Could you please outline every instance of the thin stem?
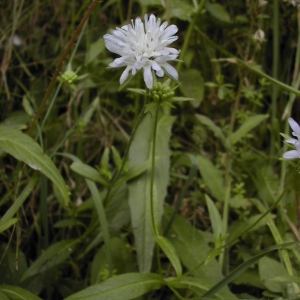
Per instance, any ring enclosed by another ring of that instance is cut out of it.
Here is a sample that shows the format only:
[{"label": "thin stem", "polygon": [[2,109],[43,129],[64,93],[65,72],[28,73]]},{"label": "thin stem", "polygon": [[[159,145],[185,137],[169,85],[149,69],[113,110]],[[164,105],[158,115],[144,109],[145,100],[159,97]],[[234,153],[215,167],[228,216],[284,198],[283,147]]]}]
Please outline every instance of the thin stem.
[{"label": "thin stem", "polygon": [[155,161],[156,143],[157,129],[158,115],[160,106],[160,102],[159,102],[156,109],[154,124],[153,140],[152,147],[152,153],[151,157],[152,163],[151,173],[150,188],[150,205],[151,219],[153,234],[154,236],[158,236],[159,234],[158,230],[157,225],[155,222],[154,207],[154,187],[155,167]]},{"label": "thin stem", "polygon": [[[280,55],[279,50],[279,0],[274,0],[273,3],[273,61],[272,78],[278,79],[279,55]],[[270,157],[273,158],[275,153],[275,145],[279,135],[276,129],[277,117],[277,104],[278,92],[279,90],[277,85],[273,85],[271,99],[272,99],[271,106],[271,129],[272,127],[270,146]]]},{"label": "thin stem", "polygon": [[[184,58],[189,47],[189,44],[191,39],[192,33],[195,28],[196,23],[201,12],[205,4],[206,0],[201,0],[201,2],[198,7],[196,14],[195,14],[193,19],[189,26],[184,42],[181,52],[180,57],[180,59],[184,59]],[[180,72],[182,65],[182,61],[179,61],[177,65],[177,71]]]}]

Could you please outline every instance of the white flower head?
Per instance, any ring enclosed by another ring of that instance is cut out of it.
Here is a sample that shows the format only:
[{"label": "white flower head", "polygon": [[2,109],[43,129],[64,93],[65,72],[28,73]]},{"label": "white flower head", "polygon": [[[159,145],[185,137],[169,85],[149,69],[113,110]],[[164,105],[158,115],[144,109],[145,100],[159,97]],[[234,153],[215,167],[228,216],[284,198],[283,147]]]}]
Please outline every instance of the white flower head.
[{"label": "white flower head", "polygon": [[178,81],[178,74],[175,68],[171,66],[168,62],[174,60],[178,57],[179,53],[178,49],[167,47],[179,37],[173,35],[178,31],[177,25],[170,25],[169,27],[167,21],[161,24],[161,20],[153,15],[145,15],[144,18],[145,22],[143,23],[139,16],[134,22],[132,19],[131,24],[112,30],[111,34],[105,34],[104,37],[105,45],[108,50],[121,56],[108,65],[113,68],[126,67],[120,78],[120,84],[123,84],[128,77],[130,72],[135,75],[137,71],[143,69],[144,80],[148,88],[151,89],[153,85],[152,69],[155,71],[157,76],[163,77],[165,72]]},{"label": "white flower head", "polygon": [[288,139],[284,141],[290,144],[293,144],[296,148],[296,150],[294,150],[288,151],[283,154],[283,158],[288,159],[295,159],[300,158],[300,127],[299,125],[294,119],[290,118],[288,120],[289,124],[292,129],[293,130],[292,135],[296,137],[298,139]]}]

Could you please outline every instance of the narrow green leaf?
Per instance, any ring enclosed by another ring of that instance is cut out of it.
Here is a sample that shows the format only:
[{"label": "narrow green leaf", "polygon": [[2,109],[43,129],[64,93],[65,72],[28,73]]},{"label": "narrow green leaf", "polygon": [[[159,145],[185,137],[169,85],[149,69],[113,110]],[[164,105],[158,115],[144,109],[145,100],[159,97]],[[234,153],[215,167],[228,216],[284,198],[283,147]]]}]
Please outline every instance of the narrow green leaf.
[{"label": "narrow green leaf", "polygon": [[237,278],[261,258],[272,252],[276,250],[285,249],[289,247],[293,246],[300,243],[287,243],[279,245],[273,246],[259,254],[251,258],[239,266],[235,269],[227,276],[212,288],[206,293],[203,296],[203,298],[209,298],[213,296],[221,289],[229,283],[236,279]]},{"label": "narrow green leaf", "polygon": [[6,220],[8,221],[3,221],[3,219],[1,219],[0,226],[0,233],[5,231],[7,229],[13,225],[18,222],[18,218],[13,218],[11,219]]},{"label": "narrow green leaf", "polygon": [[[22,288],[16,286],[4,285],[0,285],[0,291],[2,292],[10,298],[8,299],[19,300],[42,300],[41,298],[26,290]],[[2,299],[5,300],[5,299],[6,298]],[[0,296],[1,298],[1,294]]]},{"label": "narrow green leaf", "polygon": [[122,165],[122,160],[120,155],[116,148],[113,146],[112,145],[111,149],[113,157],[114,162],[118,170],[120,170],[120,169]]},{"label": "narrow green leaf", "polygon": [[2,232],[17,222],[17,219],[11,219],[15,214],[24,202],[34,188],[37,182],[37,178],[38,177],[34,176],[26,187],[8,210],[1,219],[0,222],[0,233]]},{"label": "narrow green leaf", "polygon": [[52,245],[41,254],[37,259],[27,270],[22,277],[22,281],[37,274],[41,274],[54,267],[66,261],[73,251],[78,243],[78,240],[63,240]]},{"label": "narrow green leaf", "polygon": [[147,90],[135,88],[128,88],[127,90],[131,91],[135,93],[140,94],[145,96],[148,95],[146,91]]},{"label": "narrow green leaf", "polygon": [[167,238],[166,238],[162,236],[157,236],[156,239],[157,244],[160,246],[163,251],[170,261],[175,270],[178,277],[182,275],[182,270],[181,263],[174,247]]},{"label": "narrow green leaf", "polygon": [[130,168],[128,172],[120,177],[115,183],[115,185],[119,185],[120,184],[131,180],[142,174],[146,171],[148,170],[151,165],[151,162],[149,161],[145,161],[147,162],[141,163],[141,165]]},{"label": "narrow green leaf", "polygon": [[224,197],[225,189],[223,184],[223,180],[218,169],[213,165],[209,159],[199,155],[198,154],[197,158],[199,162],[199,169],[205,183],[214,197],[218,200],[222,202],[224,201]]},{"label": "narrow green leaf", "polygon": [[90,166],[78,161],[76,161],[72,163],[70,167],[73,171],[86,178],[99,183],[103,184],[104,186],[108,186],[108,181],[95,169],[91,167]]},{"label": "narrow green leaf", "polygon": [[100,53],[102,53],[105,49],[104,41],[102,37],[95,42],[89,45],[88,50],[86,53],[85,62],[85,64],[88,64],[94,61]]},{"label": "narrow green leaf", "polygon": [[[129,196],[129,203],[131,214],[131,219],[137,253],[138,266],[140,272],[148,273],[151,268],[153,252],[155,240],[152,234],[150,214],[150,180],[151,176],[150,165],[148,170],[135,179],[128,182]],[[164,199],[167,193],[167,188],[169,180],[170,157],[169,142],[171,132],[171,128],[175,118],[171,116],[162,115],[157,123],[157,132],[156,155],[159,159],[156,163],[154,179],[157,192],[157,199],[159,215],[158,218],[160,222],[163,210]],[[151,161],[151,154],[153,137],[154,119],[151,114],[147,114],[139,125],[132,143],[129,153],[130,169],[138,167],[147,162]]]},{"label": "narrow green leaf", "polygon": [[100,99],[99,97],[96,97],[90,105],[86,111],[81,118],[80,122],[79,123],[80,128],[81,126],[86,127],[88,123],[89,123],[91,118],[97,107],[99,105]]},{"label": "narrow green leaf", "polygon": [[182,102],[191,101],[195,101],[195,100],[194,98],[182,97],[174,97],[169,100],[167,101],[172,102]]},{"label": "narrow green leaf", "polygon": [[39,171],[47,177],[54,183],[61,194],[64,200],[64,205],[68,205],[69,201],[69,193],[66,185],[63,178],[60,173],[51,160],[47,155],[43,153],[39,145],[27,135],[18,130],[4,126],[0,126],[0,146],[3,150],[17,159],[25,163],[32,168]]},{"label": "narrow green leaf", "polygon": [[294,282],[298,284],[300,284],[300,277],[298,276],[291,276],[285,275],[287,276],[277,276],[272,278],[271,280],[277,282],[291,283]]},{"label": "narrow green leaf", "polygon": [[199,70],[193,69],[189,69],[180,72],[180,83],[181,81],[180,89],[184,96],[187,97],[191,97],[190,99],[196,100],[190,103],[195,107],[198,107],[201,103],[203,99],[204,95],[204,81],[202,76]]},{"label": "narrow green leaf", "polygon": [[223,6],[221,4],[215,3],[211,3],[208,1],[207,1],[205,6],[208,12],[213,16],[220,21],[228,23],[231,23],[230,16]]},{"label": "narrow green leaf", "polygon": [[110,274],[112,271],[112,264],[110,246],[110,242],[109,244],[110,238],[109,229],[103,204],[101,197],[100,199],[100,194],[95,183],[93,181],[86,179],[86,182],[91,193],[94,204],[97,211],[98,217],[101,227],[105,244],[108,250],[108,254],[109,266]]},{"label": "narrow green leaf", "polygon": [[260,279],[264,282],[264,284],[269,290],[273,292],[280,293],[284,292],[285,286],[287,285],[282,282],[275,282],[272,280],[274,277],[283,276],[288,276],[288,273],[283,264],[272,258],[267,257],[263,257],[259,260],[258,265]]},{"label": "narrow green leaf", "polygon": [[[181,276],[183,277],[172,278],[168,278],[165,280],[168,286],[171,286],[175,288],[180,289],[184,288],[187,289],[191,289],[198,293],[202,294],[210,289],[212,285],[211,282],[204,277],[202,278],[191,277],[185,276]],[[217,298],[225,299],[220,295],[216,293]]]},{"label": "narrow green leaf", "polygon": [[205,194],[205,198],[207,205],[209,213],[209,215],[215,239],[215,243],[217,244],[218,239],[219,239],[224,236],[223,227],[223,223],[219,212],[215,205],[208,195]]},{"label": "narrow green leaf", "polygon": [[267,115],[256,115],[248,118],[246,120],[240,127],[240,128],[229,137],[229,142],[233,145],[243,138],[244,137],[253,129],[259,125],[262,121],[266,120],[269,116]]},{"label": "narrow green leaf", "polygon": [[102,283],[91,286],[77,293],[66,298],[65,300],[127,300],[134,299],[143,295],[148,292],[156,290],[163,286],[164,282],[162,276],[156,274],[134,273],[129,273],[115,276],[107,280]]},{"label": "narrow green leaf", "polygon": [[212,120],[205,116],[204,115],[196,114],[196,118],[200,121],[200,123],[204,125],[210,129],[213,133],[215,137],[219,138],[225,148],[228,149],[229,146],[227,141],[220,127],[217,126]]},{"label": "narrow green leaf", "polygon": [[2,292],[1,291],[0,289],[0,299],[3,300],[11,300],[11,299],[7,297],[9,296],[5,296],[7,295]]},{"label": "narrow green leaf", "polygon": [[[203,232],[198,230],[189,223],[181,216],[177,214],[174,219],[168,235],[168,239],[173,245],[182,263],[192,275],[196,277],[204,283],[209,288],[213,287],[217,282],[223,279],[222,272],[219,263],[213,258],[208,264],[204,264],[208,254],[211,248],[207,244],[213,241],[213,236],[207,232]],[[165,204],[165,212],[163,225],[167,224],[175,211],[169,206]],[[237,299],[229,290],[226,286],[219,293],[223,299]]]}]

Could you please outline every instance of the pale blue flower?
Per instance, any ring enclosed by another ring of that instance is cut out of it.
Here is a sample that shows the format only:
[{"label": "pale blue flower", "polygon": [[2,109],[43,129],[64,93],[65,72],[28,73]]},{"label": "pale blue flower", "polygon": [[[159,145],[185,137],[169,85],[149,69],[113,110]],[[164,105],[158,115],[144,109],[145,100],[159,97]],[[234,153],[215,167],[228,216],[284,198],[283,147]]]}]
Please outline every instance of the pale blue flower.
[{"label": "pale blue flower", "polygon": [[296,159],[300,158],[300,127],[299,125],[294,119],[290,118],[288,120],[289,124],[292,129],[293,130],[292,135],[296,137],[296,139],[288,139],[284,141],[290,144],[292,144],[295,146],[296,150],[292,150],[288,151],[283,154],[283,158],[288,159]]},{"label": "pale blue flower", "polygon": [[167,21],[161,24],[161,20],[153,15],[144,15],[144,24],[140,18],[138,18],[130,24],[112,31],[111,34],[104,35],[105,46],[108,50],[121,56],[121,57],[115,59],[109,66],[113,68],[126,67],[120,78],[120,83],[123,84],[130,74],[135,75],[137,71],[143,69],[144,80],[148,88],[151,89],[153,85],[153,79],[152,70],[155,70],[157,76],[162,77],[164,76],[164,72],[166,72],[175,79],[178,80],[178,74],[175,68],[171,66],[168,62],[177,59],[179,53],[178,49],[167,47],[179,37],[173,35],[178,31],[177,26],[173,25],[168,26]]}]

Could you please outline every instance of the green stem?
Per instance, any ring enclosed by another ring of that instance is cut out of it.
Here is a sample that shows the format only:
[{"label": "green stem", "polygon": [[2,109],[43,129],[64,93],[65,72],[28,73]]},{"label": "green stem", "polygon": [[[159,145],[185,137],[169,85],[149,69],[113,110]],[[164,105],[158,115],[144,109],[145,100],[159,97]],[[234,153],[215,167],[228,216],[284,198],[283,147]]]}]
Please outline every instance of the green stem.
[{"label": "green stem", "polygon": [[[180,57],[180,59],[184,59],[184,58],[189,47],[189,44],[191,39],[192,33],[195,28],[196,23],[201,12],[205,4],[206,0],[201,0],[201,2],[193,19],[189,26],[184,42],[181,52]],[[180,72],[182,65],[182,61],[179,61],[177,65],[177,69],[178,73]]]},{"label": "green stem", "polygon": [[159,236],[157,225],[159,225],[155,223],[154,203],[154,187],[155,167],[155,158],[156,146],[157,126],[159,110],[160,106],[160,102],[159,102],[156,109],[154,124],[153,140],[152,147],[152,153],[151,157],[152,163],[151,173],[150,188],[150,207],[151,219],[153,235],[156,236],[154,237]]},{"label": "green stem", "polygon": [[[280,53],[279,52],[279,0],[274,0],[273,3],[273,65],[272,76],[274,79],[278,79],[278,70],[280,58],[279,57]],[[272,132],[271,130],[270,153],[270,157],[273,158],[275,153],[275,146],[279,136],[278,134],[278,130],[276,130],[277,126],[277,110],[278,86],[273,84],[271,99],[272,97],[271,108],[271,124]]]}]

